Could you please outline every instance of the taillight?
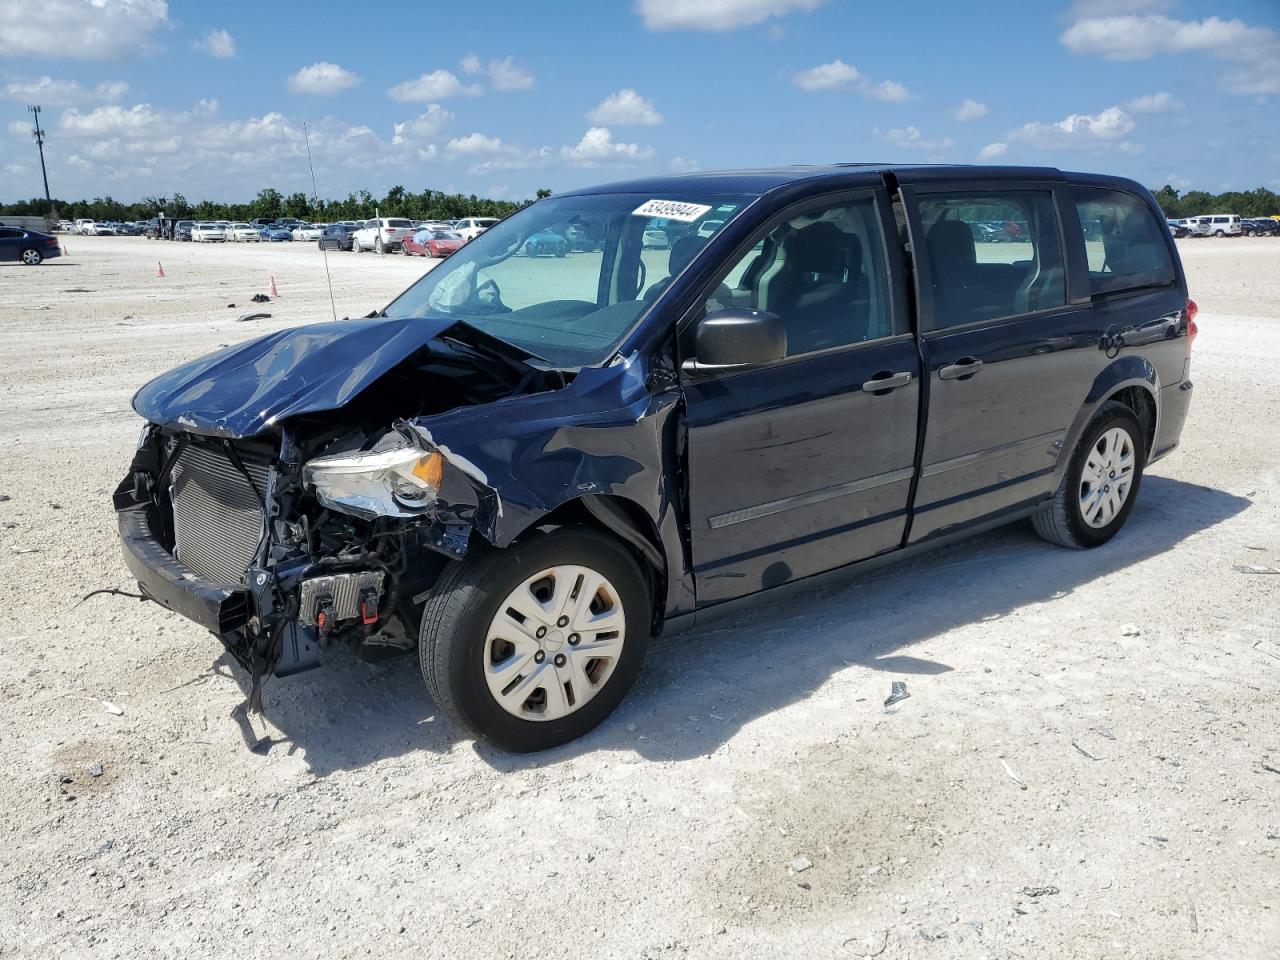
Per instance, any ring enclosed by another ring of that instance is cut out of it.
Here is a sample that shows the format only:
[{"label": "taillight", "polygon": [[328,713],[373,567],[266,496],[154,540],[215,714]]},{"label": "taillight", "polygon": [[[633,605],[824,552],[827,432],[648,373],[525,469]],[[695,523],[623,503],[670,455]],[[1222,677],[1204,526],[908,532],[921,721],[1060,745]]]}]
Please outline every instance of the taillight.
[{"label": "taillight", "polygon": [[1186,305],[1187,327],[1187,336],[1185,350],[1186,356],[1189,358],[1194,340],[1198,334],[1198,328],[1195,319],[1198,314],[1198,306],[1195,301],[1189,298]]}]

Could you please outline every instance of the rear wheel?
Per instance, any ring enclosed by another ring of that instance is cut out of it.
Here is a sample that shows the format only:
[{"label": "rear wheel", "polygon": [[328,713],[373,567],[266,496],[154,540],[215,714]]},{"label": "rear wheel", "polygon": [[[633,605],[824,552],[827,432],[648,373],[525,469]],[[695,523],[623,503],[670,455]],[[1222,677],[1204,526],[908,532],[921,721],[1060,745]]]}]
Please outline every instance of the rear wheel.
[{"label": "rear wheel", "polygon": [[1215,237],[1225,237],[1225,230],[1219,229],[1214,232]]},{"label": "rear wheel", "polygon": [[1099,546],[1112,538],[1124,524],[1138,494],[1146,458],[1145,434],[1134,413],[1121,403],[1106,403],[1087,429],[1073,453],[1065,475],[1052,500],[1031,519],[1039,535],[1050,542],[1077,549]]},{"label": "rear wheel", "polygon": [[437,705],[454,722],[474,736],[507,751],[526,752],[550,748],[584,735],[610,715],[630,688],[642,664],[651,620],[647,581],[628,548],[596,531],[566,528],[450,565],[432,588],[424,606],[419,651],[426,685]]},{"label": "rear wheel", "polygon": [[38,249],[32,248],[27,248],[22,251],[20,256],[22,263],[32,266],[40,264],[44,259],[43,255]]}]

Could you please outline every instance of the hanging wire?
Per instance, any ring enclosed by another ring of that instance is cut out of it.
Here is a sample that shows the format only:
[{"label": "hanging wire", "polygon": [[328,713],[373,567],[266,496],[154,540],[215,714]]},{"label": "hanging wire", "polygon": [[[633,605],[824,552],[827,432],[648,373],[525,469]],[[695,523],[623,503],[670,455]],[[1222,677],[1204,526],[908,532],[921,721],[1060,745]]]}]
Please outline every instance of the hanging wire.
[{"label": "hanging wire", "polygon": [[[321,242],[319,244],[321,250],[331,304],[332,319],[337,320],[336,308],[331,277],[327,257],[327,248],[323,241],[324,234],[322,230]],[[313,187],[313,199],[318,213],[320,204],[314,168],[309,141],[309,135],[307,125],[304,120],[303,127],[308,160]]]}]

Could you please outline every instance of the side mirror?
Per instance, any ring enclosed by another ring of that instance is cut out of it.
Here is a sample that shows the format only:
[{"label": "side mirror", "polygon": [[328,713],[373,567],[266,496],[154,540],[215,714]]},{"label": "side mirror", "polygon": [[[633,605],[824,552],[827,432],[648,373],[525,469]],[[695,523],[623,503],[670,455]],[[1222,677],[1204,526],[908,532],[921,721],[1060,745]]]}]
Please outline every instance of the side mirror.
[{"label": "side mirror", "polygon": [[687,370],[702,371],[727,369],[771,362],[784,358],[787,353],[787,333],[781,317],[760,309],[723,309],[706,315],[698,323],[695,335],[695,360],[685,366]]}]

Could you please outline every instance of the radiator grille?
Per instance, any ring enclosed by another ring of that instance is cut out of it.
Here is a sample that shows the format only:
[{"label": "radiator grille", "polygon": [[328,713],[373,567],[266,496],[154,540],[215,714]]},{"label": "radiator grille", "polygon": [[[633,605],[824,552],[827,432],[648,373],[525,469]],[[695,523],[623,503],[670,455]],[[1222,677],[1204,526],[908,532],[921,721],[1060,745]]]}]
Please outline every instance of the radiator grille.
[{"label": "radiator grille", "polygon": [[[172,471],[172,491],[176,558],[211,582],[226,585],[239,585],[256,551],[263,533],[264,521],[260,502],[248,480],[223,451],[206,449],[189,443],[181,453]],[[267,465],[241,458],[259,492],[265,493],[269,470]]]}]

